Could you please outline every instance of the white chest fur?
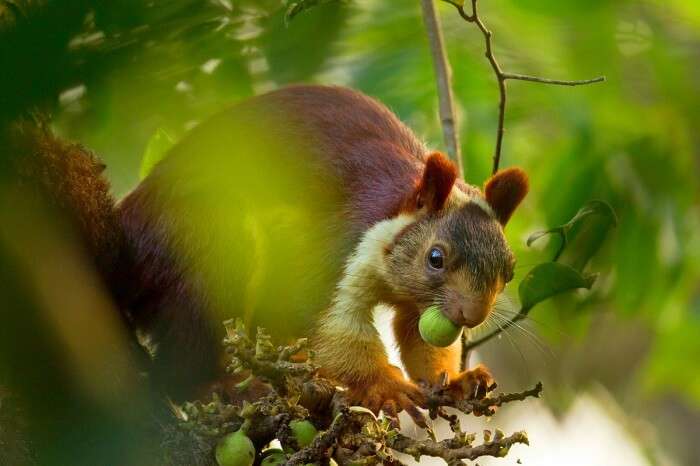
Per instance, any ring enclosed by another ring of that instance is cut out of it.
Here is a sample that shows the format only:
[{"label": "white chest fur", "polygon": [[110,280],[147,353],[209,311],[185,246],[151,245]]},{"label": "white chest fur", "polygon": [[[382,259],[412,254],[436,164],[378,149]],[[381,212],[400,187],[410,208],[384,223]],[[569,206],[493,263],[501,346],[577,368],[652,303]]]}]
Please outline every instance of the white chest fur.
[{"label": "white chest fur", "polygon": [[369,337],[375,334],[373,323],[372,310],[378,302],[378,287],[383,281],[386,271],[384,260],[385,249],[391,244],[398,233],[408,225],[415,221],[415,215],[402,214],[396,217],[379,222],[372,227],[365,233],[352,254],[346,262],[343,275],[337,286],[335,295],[328,313],[322,324],[326,332],[333,334],[353,334],[359,337],[363,335]]}]

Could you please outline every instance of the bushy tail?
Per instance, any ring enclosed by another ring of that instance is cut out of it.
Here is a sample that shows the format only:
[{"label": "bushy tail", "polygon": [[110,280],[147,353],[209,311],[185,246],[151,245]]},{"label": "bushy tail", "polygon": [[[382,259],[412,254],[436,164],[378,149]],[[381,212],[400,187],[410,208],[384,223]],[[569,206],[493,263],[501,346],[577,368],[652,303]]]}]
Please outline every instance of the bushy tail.
[{"label": "bushy tail", "polygon": [[104,174],[105,167],[93,153],[78,144],[67,142],[56,137],[43,122],[23,121],[7,128],[2,141],[10,162],[10,168],[24,189],[37,194],[71,224],[109,290],[115,292],[114,285],[123,249],[123,236],[118,225],[115,201],[109,191],[109,183]]}]

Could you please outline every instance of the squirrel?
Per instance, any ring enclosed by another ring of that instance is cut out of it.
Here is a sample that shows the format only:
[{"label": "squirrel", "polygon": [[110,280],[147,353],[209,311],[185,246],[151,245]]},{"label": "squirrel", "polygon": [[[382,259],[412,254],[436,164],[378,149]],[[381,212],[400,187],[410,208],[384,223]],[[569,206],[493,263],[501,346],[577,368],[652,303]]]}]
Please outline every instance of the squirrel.
[{"label": "squirrel", "polygon": [[[296,85],[249,98],[209,118],[188,132],[135,188],[118,202],[108,197],[98,160],[89,154],[73,151],[72,163],[52,164],[52,169],[72,169],[68,178],[57,172],[44,184],[61,186],[60,203],[74,210],[105,280],[130,327],[148,335],[156,347],[152,372],[177,398],[188,396],[195,387],[222,376],[219,318],[237,316],[285,337],[311,336],[311,346],[322,374],[347,387],[350,401],[392,414],[405,409],[413,415],[425,401],[417,382],[436,382],[446,373],[454,389],[483,391],[493,380],[484,366],[459,373],[460,344],[444,348],[429,346],[418,334],[418,321],[422,310],[437,303],[447,317],[458,326],[474,327],[485,321],[497,296],[513,276],[514,258],[502,231],[529,189],[527,175],[517,167],[499,171],[486,182],[483,192],[459,179],[457,166],[440,152],[430,151],[387,107],[362,93],[342,87]],[[393,328],[407,378],[390,362],[373,321],[373,309],[381,302],[394,308]],[[81,175],[74,167],[82,162],[88,166]],[[64,194],[71,183],[81,186]],[[95,239],[104,234],[113,239]]]}]

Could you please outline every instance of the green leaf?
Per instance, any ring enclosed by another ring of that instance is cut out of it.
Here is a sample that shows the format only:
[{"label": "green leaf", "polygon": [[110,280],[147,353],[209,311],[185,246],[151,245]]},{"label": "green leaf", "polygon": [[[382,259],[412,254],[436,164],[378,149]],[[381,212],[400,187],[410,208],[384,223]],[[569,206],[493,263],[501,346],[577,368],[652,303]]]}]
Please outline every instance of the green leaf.
[{"label": "green leaf", "polygon": [[148,142],[141,162],[139,173],[140,179],[144,179],[151,172],[153,168],[165,155],[175,142],[173,138],[163,129],[159,128],[151,137]]},{"label": "green leaf", "polygon": [[575,269],[581,271],[592,257],[597,253],[612,228],[617,225],[617,218],[610,205],[603,201],[595,200],[585,204],[571,221],[567,229],[567,245],[563,252],[559,254],[558,262],[569,265]]},{"label": "green leaf", "polygon": [[294,17],[303,12],[317,6],[326,4],[331,3],[339,3],[345,0],[301,0],[299,1],[294,1],[290,2],[285,15],[285,23],[288,24]]},{"label": "green leaf", "polygon": [[559,226],[547,230],[543,230],[537,231],[531,234],[527,239],[526,243],[529,248],[536,240],[541,238],[550,234],[557,233],[563,236],[564,234],[564,226]]},{"label": "green leaf", "polygon": [[527,245],[531,246],[536,240],[550,234],[559,234],[562,239],[562,245],[555,256],[554,260],[569,265],[577,270],[582,270],[590,259],[599,249],[611,228],[617,224],[617,218],[611,206],[604,201],[594,200],[584,204],[570,221],[562,225],[546,230],[534,232],[527,238]]},{"label": "green leaf", "polygon": [[522,281],[519,287],[519,294],[521,305],[523,310],[528,310],[537,304],[555,295],[568,291],[582,288],[590,289],[598,275],[589,275],[585,276],[575,269],[567,265],[555,262],[545,262],[534,267]]}]

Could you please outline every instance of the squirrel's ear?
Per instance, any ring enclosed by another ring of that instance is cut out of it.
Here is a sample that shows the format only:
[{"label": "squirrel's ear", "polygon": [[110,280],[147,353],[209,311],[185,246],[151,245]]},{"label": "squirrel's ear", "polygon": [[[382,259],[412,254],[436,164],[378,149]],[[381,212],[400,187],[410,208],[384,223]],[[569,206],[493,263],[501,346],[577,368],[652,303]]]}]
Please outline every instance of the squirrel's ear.
[{"label": "squirrel's ear", "polygon": [[529,189],[528,175],[520,168],[509,168],[498,172],[494,175],[486,182],[484,191],[485,197],[488,203],[494,211],[500,223],[505,226],[514,211],[526,195]]},{"label": "squirrel's ear", "polygon": [[434,152],[428,156],[422,178],[417,188],[416,207],[419,209],[426,205],[430,212],[442,209],[449,195],[457,177],[457,166],[443,154],[439,152]]}]

